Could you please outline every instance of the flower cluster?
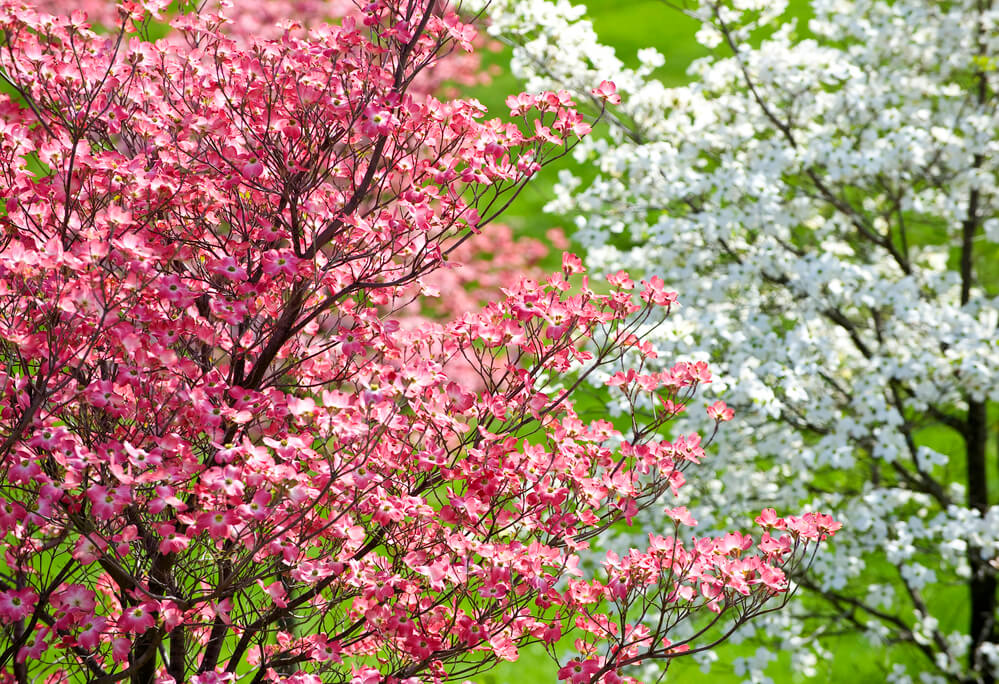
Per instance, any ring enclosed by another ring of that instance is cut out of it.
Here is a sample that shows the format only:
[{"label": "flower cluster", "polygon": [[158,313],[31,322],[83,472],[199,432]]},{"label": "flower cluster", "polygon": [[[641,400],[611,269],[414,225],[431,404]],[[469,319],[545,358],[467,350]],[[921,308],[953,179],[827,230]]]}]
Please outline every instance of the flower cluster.
[{"label": "flower cluster", "polygon": [[[583,101],[602,79],[614,79],[623,101],[614,114],[609,138],[585,142],[576,153],[599,173],[591,184],[565,175],[551,210],[579,215],[576,237],[586,248],[591,267],[661,273],[684,288],[697,306],[684,309],[649,339],[670,358],[710,360],[718,375],[710,388],[735,408],[739,423],[719,436],[725,452],[712,487],[701,487],[691,504],[707,527],[724,527],[750,505],[803,505],[837,510],[850,529],[801,581],[844,622],[835,625],[780,616],[768,631],[802,654],[811,642],[813,662],[833,662],[812,635],[861,629],[876,645],[908,644],[883,653],[888,658],[917,659],[923,674],[952,681],[992,681],[999,673],[999,600],[994,559],[999,557],[995,471],[986,458],[999,392],[999,230],[999,129],[996,6],[979,2],[813,0],[807,40],[793,21],[775,24],[787,2],[699,2],[689,11],[703,23],[697,39],[720,54],[693,63],[688,87],[667,88],[650,75],[663,59],[654,49],[639,51],[639,68],[627,69],[567,0],[490,3],[494,31],[516,42],[513,67],[535,88],[567,88]],[[967,623],[952,621],[953,586],[961,584]],[[690,427],[705,426],[700,412],[690,412]],[[710,407],[710,421],[727,415]]]},{"label": "flower cluster", "polygon": [[[682,607],[683,621],[703,609],[737,625],[776,606],[788,595],[785,578],[835,525],[813,514],[785,521],[779,536],[745,537],[679,541],[678,529],[689,517],[677,509],[674,533],[607,562],[607,581],[586,578],[579,556],[592,540],[681,488],[687,466],[705,457],[696,433],[663,440],[663,426],[709,373],[703,363],[629,375],[624,356],[655,357],[641,335],[659,325],[677,298],[660,279],[612,275],[610,287],[591,289],[579,258],[566,254],[561,271],[542,279],[501,279],[499,300],[449,320],[403,325],[393,316],[468,241],[490,223],[544,163],[569,151],[589,128],[565,90],[513,97],[510,106],[525,126],[488,118],[477,101],[441,101],[412,86],[455,45],[466,47],[475,32],[435,2],[375,0],[340,22],[269,39],[234,34],[224,13],[179,14],[167,40],[142,40],[150,18],[163,16],[163,3],[122,2],[118,34],[96,33],[81,13],[61,17],[0,0],[0,72],[14,92],[0,100],[0,171],[3,175],[0,257],[0,536],[0,677],[9,681],[231,682],[249,673],[258,681],[419,684],[471,675],[531,644],[581,632],[591,681],[618,681],[634,661],[680,655],[663,625],[631,617],[635,601]],[[675,407],[641,418],[641,433],[626,439],[606,420],[584,421],[573,396],[600,369],[622,373],[621,392]],[[460,382],[445,369],[459,358],[476,381]]]}]

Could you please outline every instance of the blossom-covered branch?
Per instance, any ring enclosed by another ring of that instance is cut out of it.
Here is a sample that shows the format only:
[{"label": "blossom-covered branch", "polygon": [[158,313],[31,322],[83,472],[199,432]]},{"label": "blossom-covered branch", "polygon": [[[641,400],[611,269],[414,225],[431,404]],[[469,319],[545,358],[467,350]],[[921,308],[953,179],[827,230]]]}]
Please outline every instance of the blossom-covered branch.
[{"label": "blossom-covered branch", "polygon": [[[539,1],[492,3],[493,30],[515,44],[514,67],[536,88],[566,87],[583,99],[600,79],[614,79],[622,96],[608,139],[587,141],[576,153],[599,169],[599,178],[586,186],[566,175],[551,210],[579,213],[577,235],[593,267],[659,273],[684,286],[697,305],[680,311],[650,339],[673,357],[710,360],[720,375],[710,390],[721,392],[741,419],[719,437],[723,453],[716,488],[700,487],[692,507],[708,528],[730,524],[735,513],[755,504],[808,505],[837,510],[850,529],[801,581],[823,601],[808,604],[818,618],[799,622],[782,613],[764,631],[795,650],[797,670],[829,676],[819,665],[833,662],[819,637],[857,629],[885,648],[895,681],[905,681],[905,661],[919,661],[916,670],[954,682],[993,682],[999,670],[998,526],[993,439],[999,383],[997,131],[997,9],[992,2],[811,2],[815,17],[806,27],[776,22],[788,3],[751,1],[682,3],[703,24],[696,37],[718,55],[692,64],[690,87],[667,88],[650,75],[665,59],[653,47],[639,52],[640,67],[628,70],[600,40],[577,6]],[[951,618],[955,604],[968,616],[958,623]],[[766,35],[758,49],[750,40]]]},{"label": "blossom-covered branch", "polygon": [[[618,682],[634,661],[682,654],[664,641],[674,625],[705,610],[737,625],[781,602],[788,575],[838,523],[820,513],[767,521],[762,539],[653,537],[624,560],[609,558],[605,581],[584,575],[578,554],[597,536],[682,487],[684,469],[704,454],[696,434],[665,441],[661,428],[676,412],[661,410],[644,419],[640,435],[626,440],[606,421],[583,422],[574,409],[575,390],[602,369],[624,374],[614,385],[676,407],[709,377],[705,365],[680,363],[665,372],[627,372],[624,355],[655,356],[638,335],[668,312],[677,298],[658,277],[636,282],[620,273],[601,294],[589,288],[578,259],[566,254],[559,274],[507,283],[500,300],[446,322],[403,326],[393,317],[447,260],[501,211],[542,165],[567,153],[590,128],[566,91],[514,96],[510,106],[524,126],[488,118],[475,100],[439,101],[413,84],[453,47],[470,49],[474,30],[433,0],[384,1],[369,3],[336,23],[258,40],[233,33],[223,13],[180,14],[165,41],[140,39],[166,3],[121,3],[118,32],[95,34],[81,12],[55,17],[15,2],[0,2],[0,75],[15,94],[0,101],[0,172],[3,176],[0,258],[0,465],[0,535],[0,670],[8,681],[260,682],[416,684],[472,675],[538,641],[550,646],[574,628],[579,631],[585,682]],[[653,624],[630,613],[638,604],[676,612],[673,620]],[[475,382],[456,383],[445,367],[461,358]]]}]

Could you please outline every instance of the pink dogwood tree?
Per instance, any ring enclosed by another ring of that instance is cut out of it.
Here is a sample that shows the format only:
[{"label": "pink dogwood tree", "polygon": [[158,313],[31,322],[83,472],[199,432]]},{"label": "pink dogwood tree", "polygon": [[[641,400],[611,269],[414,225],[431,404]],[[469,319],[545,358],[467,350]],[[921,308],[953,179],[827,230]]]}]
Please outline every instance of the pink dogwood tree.
[{"label": "pink dogwood tree", "polygon": [[[0,227],[0,536],[0,677],[3,681],[412,683],[469,677],[533,643],[575,647],[557,676],[572,682],[622,682],[631,666],[708,649],[736,626],[787,601],[789,576],[839,524],[823,514],[760,515],[761,537],[691,538],[689,512],[676,507],[644,547],[590,566],[579,557],[593,539],[684,485],[683,471],[705,455],[697,434],[663,438],[661,429],[710,375],[704,364],[679,364],[655,373],[619,367],[624,354],[655,355],[636,334],[677,298],[657,277],[637,284],[622,272],[591,290],[577,258],[565,255],[562,272],[505,286],[500,300],[444,323],[400,326],[393,313],[472,236],[494,219],[542,165],[564,154],[589,128],[565,92],[513,96],[510,110],[524,125],[487,119],[476,101],[439,101],[412,86],[454,46],[468,49],[475,31],[433,0],[383,0],[364,5],[335,24],[261,40],[233,37],[220,13],[181,14],[168,41],[142,40],[163,3],[123,2],[117,31],[95,34],[82,13],[56,17],[12,0],[0,0],[0,74],[10,93],[0,103]],[[639,407],[627,440],[605,420],[583,421],[574,409],[573,395],[598,368]],[[476,385],[457,383],[443,368],[458,357],[475,373]],[[602,84],[595,95],[613,101],[613,86]],[[732,414],[714,405],[716,426]],[[677,638],[680,623],[697,625]]]}]

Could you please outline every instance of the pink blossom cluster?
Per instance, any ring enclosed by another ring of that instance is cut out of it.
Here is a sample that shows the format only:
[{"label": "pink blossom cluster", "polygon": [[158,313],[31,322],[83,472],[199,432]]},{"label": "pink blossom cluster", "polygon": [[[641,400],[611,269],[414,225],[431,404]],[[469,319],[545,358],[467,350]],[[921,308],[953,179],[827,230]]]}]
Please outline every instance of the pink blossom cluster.
[{"label": "pink blossom cluster", "polygon": [[[559,679],[575,683],[599,681],[615,684],[631,679],[620,677],[621,666],[646,660],[652,652],[670,657],[692,652],[693,638],[674,642],[662,636],[679,620],[678,615],[705,609],[718,615],[741,597],[766,597],[788,591],[787,573],[794,565],[802,546],[825,538],[840,527],[827,515],[808,513],[800,517],[778,518],[772,509],[768,509],[756,521],[768,530],[787,530],[776,539],[766,530],[758,541],[749,535],[733,532],[717,538],[693,538],[689,545],[677,538],[650,534],[648,550],[631,549],[624,557],[609,551],[604,563],[606,581],[570,579],[568,596],[576,611],[575,625],[584,634],[574,643],[583,656],[568,663],[558,671]],[[657,610],[665,618],[654,630],[643,624],[621,626],[616,616],[635,611],[643,614]],[[682,525],[697,525],[684,506],[666,510],[677,532]],[[618,640],[612,660],[600,653],[607,639]]]},{"label": "pink blossom cluster", "polygon": [[[684,511],[674,509],[674,535],[606,563],[604,579],[587,579],[579,555],[594,538],[683,486],[685,468],[705,457],[700,436],[661,437],[675,410],[635,417],[642,427],[626,438],[607,420],[586,421],[575,410],[575,390],[597,369],[620,368],[626,355],[654,356],[640,337],[677,299],[660,279],[613,275],[608,293],[592,290],[578,258],[565,254],[562,270],[544,278],[499,279],[501,299],[447,320],[403,327],[393,313],[472,236],[481,232],[544,163],[567,152],[589,128],[565,92],[517,96],[511,106],[527,127],[488,118],[477,101],[441,101],[411,86],[454,45],[467,48],[475,32],[452,13],[401,0],[374,1],[340,23],[271,39],[233,38],[224,12],[180,15],[170,41],[143,41],[142,29],[163,3],[123,2],[118,35],[95,34],[84,15],[54,16],[0,0],[1,69],[16,93],[0,101],[1,242],[0,251],[0,535],[4,540],[0,597],[0,671],[5,681],[89,679],[143,682],[230,682],[250,671],[258,681],[414,684],[470,675],[536,641],[550,645],[575,631],[589,681],[618,681],[633,662],[684,653],[666,637],[673,625],[629,618],[642,600],[749,619],[788,588],[783,579],[835,525],[820,517],[775,519],[754,556],[748,536],[678,542]],[[651,376],[623,368],[614,383],[628,395],[678,405],[711,375],[696,363]],[[476,382],[458,382],[446,369],[460,358]]]},{"label": "pink blossom cluster", "polygon": [[[209,2],[178,3],[178,11],[219,12],[227,21],[219,28],[244,46],[256,40],[277,40],[287,35],[303,38],[310,30],[328,23],[337,23],[348,17],[358,17],[359,3],[354,0],[256,0],[252,2],[234,2],[230,0],[213,0]],[[461,46],[449,46],[445,59],[441,59],[419,73],[413,83],[413,89],[430,94],[445,89],[448,95],[457,96],[455,85],[471,86],[489,83],[494,72],[482,69],[479,53],[469,48],[473,46],[478,50],[487,47],[493,50],[499,49],[499,42],[489,42],[471,30],[466,30],[465,40]],[[127,17],[121,10],[122,5],[111,0],[84,0],[74,3],[69,8],[63,0],[32,0],[32,8],[54,15],[74,14],[85,17],[99,30],[113,33]],[[157,11],[157,20],[164,21],[168,16],[168,11]]]}]

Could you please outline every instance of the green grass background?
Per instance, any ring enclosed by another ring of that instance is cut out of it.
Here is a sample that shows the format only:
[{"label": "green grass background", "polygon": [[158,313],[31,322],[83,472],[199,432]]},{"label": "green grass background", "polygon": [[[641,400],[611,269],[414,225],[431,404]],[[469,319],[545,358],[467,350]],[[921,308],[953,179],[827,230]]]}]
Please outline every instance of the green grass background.
[{"label": "green grass background", "polygon": [[[615,47],[619,58],[628,66],[637,66],[636,52],[643,47],[654,46],[666,57],[666,63],[656,75],[668,86],[679,86],[688,82],[686,71],[691,61],[711,53],[693,39],[699,24],[659,0],[592,0],[586,2],[587,14],[604,43]],[[909,660],[918,664],[918,656],[906,647],[872,649],[866,639],[847,633],[826,644],[832,658],[818,664],[818,675],[812,680],[792,670],[790,652],[781,652],[766,673],[778,684],[792,684],[809,681],[861,684],[884,682],[893,662]],[[546,168],[525,189],[502,219],[519,234],[540,238],[551,227],[571,228],[571,218],[545,215],[541,209],[554,196],[552,190],[559,168],[566,168],[585,178],[591,174],[568,158]],[[691,659],[681,658],[673,662],[666,677],[666,682],[733,684],[747,680],[746,676],[734,674],[734,659],[753,656],[760,644],[745,642],[740,644],[728,643],[716,650],[719,659],[706,674]],[[557,666],[541,647],[523,648],[517,661],[503,664],[477,678],[478,684],[530,684],[556,681]],[[488,85],[468,90],[468,94],[478,98],[494,113],[505,114],[504,97],[524,88],[506,69],[509,51],[484,57],[487,63],[497,64],[505,70]],[[950,610],[939,613],[943,627],[961,628],[966,620],[961,587],[955,587],[949,596],[935,597],[943,604],[950,602]],[[807,0],[791,0],[787,16],[799,18],[799,33],[807,33],[807,23],[810,13]],[[886,564],[880,573],[889,578],[895,569]],[[942,435],[927,435],[927,442],[943,439]],[[558,254],[552,254],[552,265],[558,264]]]}]

